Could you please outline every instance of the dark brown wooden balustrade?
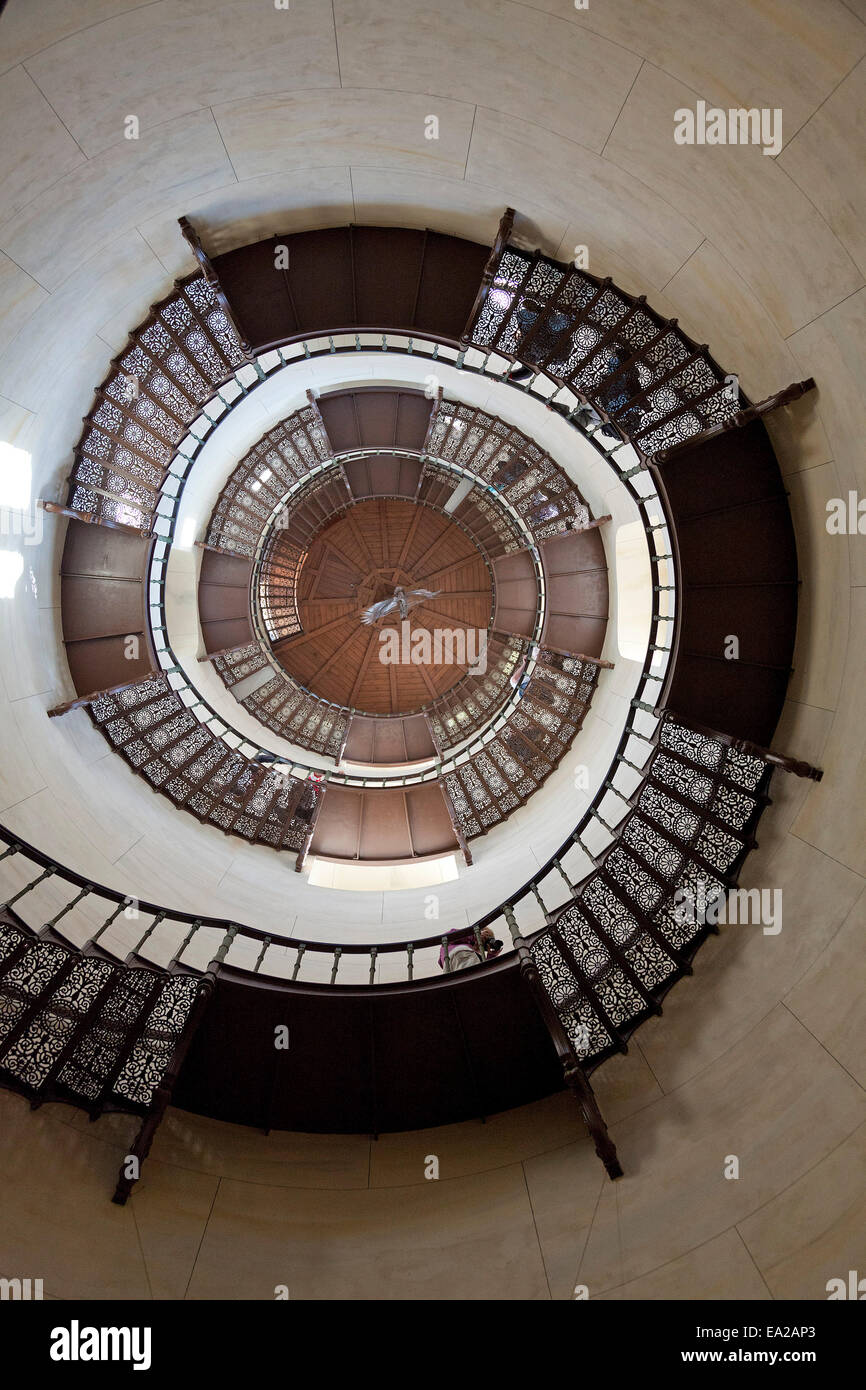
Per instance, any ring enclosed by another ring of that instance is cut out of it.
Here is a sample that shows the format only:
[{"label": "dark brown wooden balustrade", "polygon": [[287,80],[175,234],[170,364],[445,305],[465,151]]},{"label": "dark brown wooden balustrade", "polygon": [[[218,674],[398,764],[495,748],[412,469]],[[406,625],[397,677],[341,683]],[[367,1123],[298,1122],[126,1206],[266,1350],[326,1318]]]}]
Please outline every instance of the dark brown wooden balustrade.
[{"label": "dark brown wooden balustrade", "polygon": [[330,783],[325,790],[309,853],[327,860],[374,864],[388,864],[442,856],[459,850],[459,845],[440,786],[435,781],[406,787],[380,788],[351,787]]},{"label": "dark brown wooden balustrade", "polygon": [[198,586],[198,611],[205,652],[209,656],[250,643],[253,639],[250,590],[252,565],[248,559],[209,547],[202,549]]},{"label": "dark brown wooden balustrade", "polygon": [[151,542],[135,533],[69,520],[61,563],[61,607],[63,634],[69,668],[75,692],[80,697],[131,684],[150,674],[155,664],[146,612],[145,575]]},{"label": "dark brown wooden balustrade", "polygon": [[217,278],[246,337],[256,351],[315,332],[365,328],[416,331],[457,342],[469,315],[490,248],[439,232],[382,227],[351,226],[276,236],[211,258]]}]

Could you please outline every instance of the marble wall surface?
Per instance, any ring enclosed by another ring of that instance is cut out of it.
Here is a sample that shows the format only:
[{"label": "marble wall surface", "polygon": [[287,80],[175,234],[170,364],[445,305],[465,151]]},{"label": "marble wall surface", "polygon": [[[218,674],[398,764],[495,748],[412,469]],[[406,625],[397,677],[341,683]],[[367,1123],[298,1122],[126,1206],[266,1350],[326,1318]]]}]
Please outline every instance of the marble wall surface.
[{"label": "marble wall surface", "polygon": [[[608,1185],[562,1097],[480,1126],[378,1141],[251,1136],[174,1113],[155,1146],[146,1182],[124,1211],[106,1202],[123,1135],[4,1095],[4,1174],[20,1194],[3,1245],[30,1269],[41,1261],[49,1294],[91,1297],[269,1297],[279,1281],[308,1296],[568,1296],[578,1280],[596,1297],[823,1298],[827,1278],[863,1265],[866,1006],[864,1002],[866,540],[826,532],[826,501],[866,491],[866,283],[862,175],[866,26],[862,2],[733,0],[723,10],[688,0],[608,0],[577,11],[568,0],[446,0],[432,9],[420,0],[296,0],[283,12],[255,0],[9,0],[0,24],[0,438],[30,456],[33,495],[58,499],[89,395],[130,327],[190,264],[174,220],[187,213],[216,250],[269,233],[350,221],[429,226],[489,242],[506,203],[518,208],[518,235],[561,256],[585,243],[592,272],[613,275],[708,344],[754,398],[811,374],[819,388],[770,425],[790,488],[804,595],[795,670],[776,746],[824,766],[823,783],[778,782],[745,883],[784,890],[784,930],[776,937],[733,926],[703,949],[695,974],[597,1082],[627,1174]],[[7,825],[105,882],[162,883],[180,904],[216,893],[240,916],[257,903],[264,854],[171,821],[78,714],[48,723],[44,710],[68,695],[55,579],[62,534],[51,522],[39,547],[0,536],[0,551],[20,550],[24,564],[12,598],[0,598],[0,815]],[[781,108],[784,146],[775,160],[753,147],[675,145],[672,112],[697,102]],[[426,1184],[420,1159],[436,1151],[446,1160],[443,1181]],[[45,1181],[66,1187],[76,1200],[44,1209]],[[726,1154],[740,1154],[742,1179],[726,1183],[721,1168]],[[284,885],[272,881],[264,897],[285,914]],[[429,114],[439,116],[439,140],[423,135]],[[125,139],[128,116],[138,117],[139,139]],[[222,1252],[235,1252],[229,1289]]]}]

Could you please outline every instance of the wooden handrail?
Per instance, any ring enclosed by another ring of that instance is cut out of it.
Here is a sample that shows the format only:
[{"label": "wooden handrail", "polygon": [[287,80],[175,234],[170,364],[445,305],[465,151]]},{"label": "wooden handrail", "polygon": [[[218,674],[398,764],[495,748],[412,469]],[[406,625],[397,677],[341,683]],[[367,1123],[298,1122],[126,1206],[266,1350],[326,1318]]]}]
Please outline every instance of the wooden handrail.
[{"label": "wooden handrail", "polygon": [[115,530],[145,540],[151,540],[156,538],[156,533],[149,531],[143,531],[136,527],[124,523],[114,522],[94,513],[86,513],[39,498],[39,504],[46,512],[63,516],[90,525],[96,525]]},{"label": "wooden handrail", "polygon": [[121,692],[132,687],[142,679],[146,679],[159,673],[152,669],[145,677],[138,676],[133,680],[79,696],[65,703],[50,708],[47,712],[48,718],[54,718],[91,703],[100,698]]}]

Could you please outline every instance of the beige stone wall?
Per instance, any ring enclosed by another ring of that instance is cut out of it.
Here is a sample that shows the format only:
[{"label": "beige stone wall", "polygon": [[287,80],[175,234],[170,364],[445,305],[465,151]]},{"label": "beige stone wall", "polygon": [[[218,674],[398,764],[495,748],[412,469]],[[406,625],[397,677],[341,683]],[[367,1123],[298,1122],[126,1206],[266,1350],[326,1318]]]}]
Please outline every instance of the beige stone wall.
[{"label": "beige stone wall", "polygon": [[[279,1281],[303,1296],[565,1296],[581,1280],[595,1297],[824,1297],[826,1279],[866,1265],[862,1239],[866,1089],[864,984],[866,539],[826,534],[826,500],[866,486],[866,184],[862,177],[866,28],[863,0],[705,5],[692,0],[605,0],[578,12],[569,1],[336,0],[332,7],[304,0],[273,14],[260,0],[144,5],[107,0],[12,0],[0,26],[0,437],[32,453],[35,491],[56,497],[84,409],[127,329],[189,264],[174,219],[186,212],[219,250],[268,232],[350,221],[425,225],[489,241],[506,202],[520,210],[519,233],[556,254],[586,243],[593,273],[609,273],[679,319],[757,397],[811,373],[820,389],[772,423],[791,493],[803,584],[796,667],[776,744],[826,768],[822,784],[779,783],[745,882],[784,890],[784,928],[778,936],[728,927],[700,953],[695,974],[597,1082],[627,1174],[619,1184],[606,1183],[563,1098],[478,1126],[368,1142],[256,1136],[172,1114],[129,1208],[107,1204],[122,1141],[115,1126],[3,1096],[3,1168],[17,1186],[2,1247],[57,1296],[269,1297]],[[160,813],[78,715],[48,724],[43,713],[65,689],[54,545],[32,549],[14,603],[0,599],[0,812],[20,833],[119,888],[152,873],[247,902],[257,865],[240,846],[226,864],[222,838],[174,821],[169,846]],[[775,161],[753,148],[675,146],[672,112],[696,102],[782,108],[784,149]],[[424,1182],[422,1158],[435,1151],[443,1162],[440,1182]],[[722,1179],[724,1156],[740,1155],[740,1180]],[[426,115],[439,115],[440,140],[424,140]],[[128,114],[142,124],[137,143],[122,136]]]}]

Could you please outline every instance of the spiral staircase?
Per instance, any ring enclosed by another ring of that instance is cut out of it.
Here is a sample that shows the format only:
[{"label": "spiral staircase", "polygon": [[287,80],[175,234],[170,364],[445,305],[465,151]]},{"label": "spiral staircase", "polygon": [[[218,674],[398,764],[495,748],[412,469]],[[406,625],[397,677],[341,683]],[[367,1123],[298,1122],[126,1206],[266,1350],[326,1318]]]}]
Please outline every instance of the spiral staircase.
[{"label": "spiral staircase", "polygon": [[[141,1116],[134,1156],[143,1160],[167,1104],[264,1128],[380,1133],[492,1113],[569,1085],[611,1178],[622,1172],[588,1079],[662,1003],[714,926],[714,913],[682,906],[717,903],[736,884],[778,769],[819,779],[820,771],[770,750],[790,674],[797,613],[797,558],[784,485],[762,417],[813,386],[802,381],[755,405],[742,398],[706,347],[614,284],[515,244],[509,209],[492,248],[438,233],[379,227],[331,228],[269,239],[210,258],[186,218],[180,224],[198,264],[132,334],[85,416],[64,502],[44,504],[68,520],[62,563],[63,635],[74,696],[50,715],[84,706],[112,749],[151,789],[187,814],[271,851],[340,862],[405,863],[457,851],[471,864],[470,844],[525,808],[573,745],[608,668],[608,565],[603,528],[564,469],[524,431],[441,390],[353,388],[321,394],[263,434],[230,473],[201,540],[197,597],[202,657],[244,714],[293,750],[276,754],[218,716],[172,648],[165,598],[178,503],[201,449],[231,411],[286,366],[325,357],[399,353],[500,383],[563,420],[627,492],[642,522],[653,578],[652,624],[642,672],[609,773],[555,855],[524,885],[474,923],[469,936],[490,925],[514,948],[478,969],[438,971],[442,935],[375,944],[277,939],[251,926],[129,900],[1,830],[0,1081],[31,1098]],[[442,587],[428,618],[484,627],[489,661],[483,674],[464,662],[428,689],[362,682],[377,638],[358,628],[358,610],[383,572]],[[63,886],[64,902],[48,922],[33,907],[46,880]],[[115,923],[140,922],[132,948],[119,951]],[[524,931],[519,920],[528,905],[541,911],[544,926]],[[125,1202],[136,1175],[121,1174],[114,1200]],[[288,1051],[273,1048],[281,1024],[292,1033]],[[729,633],[739,635],[738,660],[723,655]]]}]

